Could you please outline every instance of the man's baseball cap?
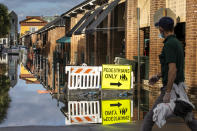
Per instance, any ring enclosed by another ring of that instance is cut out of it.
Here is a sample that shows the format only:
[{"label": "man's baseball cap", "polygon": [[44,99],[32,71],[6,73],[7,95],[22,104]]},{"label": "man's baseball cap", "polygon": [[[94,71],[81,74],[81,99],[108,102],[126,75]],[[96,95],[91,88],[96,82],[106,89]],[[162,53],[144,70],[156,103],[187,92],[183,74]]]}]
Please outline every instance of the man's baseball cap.
[{"label": "man's baseball cap", "polygon": [[174,20],[170,17],[163,17],[158,21],[160,22],[156,22],[155,25],[156,27],[160,27],[159,26],[163,28],[164,30],[168,30],[173,28],[174,26]]}]

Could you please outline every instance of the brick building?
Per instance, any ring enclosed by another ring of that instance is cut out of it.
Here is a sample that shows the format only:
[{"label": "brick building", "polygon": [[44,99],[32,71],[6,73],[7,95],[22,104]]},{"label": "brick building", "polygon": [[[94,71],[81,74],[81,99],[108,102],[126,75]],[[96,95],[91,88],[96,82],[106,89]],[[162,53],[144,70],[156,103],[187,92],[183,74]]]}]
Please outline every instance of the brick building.
[{"label": "brick building", "polygon": [[[34,56],[34,62],[33,62],[37,68],[36,68],[35,72],[38,76],[38,77],[45,87],[55,90],[57,89],[59,78],[57,74],[58,72],[62,73],[64,73],[64,70],[61,70],[61,72],[60,71],[61,66],[60,66],[59,49],[59,45],[56,41],[64,36],[65,36],[65,21],[63,18],[59,17],[53,21],[49,23],[45,26],[36,32],[35,32],[37,36],[36,44],[36,48]],[[61,51],[64,52],[64,50]],[[59,62],[59,66],[58,64]]]},{"label": "brick building", "polygon": [[[194,29],[196,20],[190,18],[195,16],[195,2],[191,1],[183,0],[167,0],[163,1],[153,0],[100,0],[102,1],[94,0],[88,0],[73,8],[67,12],[61,15],[64,17],[68,17],[70,20],[70,31],[72,31],[67,34],[71,33],[71,64],[81,64],[84,62],[90,65],[101,65],[107,63],[114,63],[115,57],[121,57],[125,58],[129,60],[133,60],[138,55],[137,48],[138,35],[137,28],[137,8],[140,8],[140,55],[145,56],[149,61],[146,72],[150,72],[142,79],[148,79],[148,77],[160,72],[160,66],[158,56],[160,53],[163,45],[162,42],[163,40],[158,38],[159,31],[154,26],[154,16],[157,11],[162,8],[164,9],[168,8],[175,13],[176,17],[177,25],[175,29],[175,32],[177,36],[182,42],[185,47],[186,63],[186,68],[185,72],[186,76],[186,81],[187,85],[191,87],[196,85],[197,83],[195,79],[196,73],[195,75],[196,66],[195,61],[196,59],[195,48],[190,48],[195,45],[194,43],[195,31]],[[169,15],[164,13],[162,16]],[[194,77],[188,77],[192,75]]]},{"label": "brick building", "polygon": [[[125,25],[124,18],[125,15],[120,14],[124,14],[125,6],[125,0],[117,0],[113,1],[103,0],[100,1],[96,0],[88,0],[68,11],[61,16],[69,16],[71,23],[69,35],[71,34],[71,64],[81,64],[84,62],[90,65],[101,65],[105,63],[113,63],[114,57],[119,55],[123,52],[121,51],[125,33],[124,32]],[[107,17],[109,13],[112,17]],[[120,15],[117,18],[116,15]]]},{"label": "brick building", "polygon": [[65,65],[61,65],[61,60],[59,60],[64,58],[64,54],[61,59],[59,55],[59,54],[64,51],[64,49],[60,52],[59,50],[60,44],[56,42],[58,40],[65,36],[65,21],[66,20],[61,17],[59,17],[49,23],[42,28],[35,32],[24,35],[21,38],[23,42],[26,46],[28,50],[28,56],[27,65],[26,65],[31,72],[36,76],[45,87],[55,91],[56,93],[59,86],[58,83],[60,79],[57,74],[59,72],[60,74],[64,74],[66,72],[62,69],[64,69]]},{"label": "brick building", "polygon": [[[196,101],[196,97],[197,75],[196,71],[197,67],[196,62],[197,58],[196,47],[196,29],[197,24],[196,20],[197,14],[197,2],[193,0],[86,0],[63,14],[54,21],[51,22],[35,33],[31,34],[31,46],[36,49],[36,56],[34,53],[34,59],[33,64],[36,68],[35,72],[43,83],[49,88],[57,91],[60,89],[60,85],[65,86],[66,84],[64,80],[64,67],[67,65],[80,65],[83,63],[87,63],[87,65],[92,65],[113,64],[116,57],[122,58],[127,62],[123,64],[133,64],[133,70],[136,70],[135,65],[138,52],[138,34],[139,32],[140,48],[140,55],[145,65],[142,69],[142,71],[147,73],[142,73],[145,86],[149,77],[160,72],[160,65],[158,56],[161,52],[163,44],[163,40],[158,38],[159,32],[154,26],[155,14],[158,10],[162,10],[164,12],[158,17],[168,15],[167,10],[173,11],[177,22],[175,30],[178,39],[182,42],[185,49],[185,74],[190,98],[194,101]],[[159,92],[159,88],[144,86],[150,92],[149,97],[148,107],[151,107]],[[139,22],[140,30],[138,31],[138,23],[137,8],[140,8],[140,24]],[[162,86],[160,81],[155,87]]]},{"label": "brick building", "polygon": [[[60,16],[66,20],[65,29],[66,36],[64,38],[71,37],[70,45],[67,51],[69,58],[69,64],[74,65],[79,65],[86,62],[89,65],[101,65],[107,63],[111,64],[114,63],[115,57],[121,57],[133,61],[135,60],[138,54],[137,49],[138,34],[137,27],[137,7],[140,8],[140,55],[144,57],[149,61],[145,69],[146,77],[142,77],[142,79],[147,79],[151,76],[161,71],[158,56],[161,52],[163,40],[158,38],[159,31],[154,26],[154,16],[157,11],[162,8],[164,9],[168,8],[174,12],[176,16],[177,24],[175,31],[178,38],[182,41],[185,48],[185,66],[186,82],[189,87],[195,87],[197,84],[196,78],[197,74],[195,73],[196,67],[195,39],[195,28],[196,6],[194,1],[184,0],[167,0],[163,1],[153,0],[87,0],[74,7]],[[37,41],[38,46],[41,41],[41,39]]]}]

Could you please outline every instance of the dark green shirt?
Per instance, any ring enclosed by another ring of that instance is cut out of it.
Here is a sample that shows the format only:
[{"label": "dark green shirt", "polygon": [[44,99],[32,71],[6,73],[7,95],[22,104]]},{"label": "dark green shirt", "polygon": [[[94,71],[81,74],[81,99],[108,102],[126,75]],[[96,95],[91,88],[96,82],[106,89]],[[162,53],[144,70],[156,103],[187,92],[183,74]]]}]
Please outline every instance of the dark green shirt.
[{"label": "dark green shirt", "polygon": [[162,81],[164,86],[166,86],[168,81],[168,72],[169,68],[168,64],[171,63],[176,63],[177,72],[175,81],[173,81],[177,84],[181,82],[184,82],[184,54],[183,47],[181,43],[176,37],[175,35],[169,35],[164,41],[164,45],[162,51],[162,52],[159,56],[161,65]]}]

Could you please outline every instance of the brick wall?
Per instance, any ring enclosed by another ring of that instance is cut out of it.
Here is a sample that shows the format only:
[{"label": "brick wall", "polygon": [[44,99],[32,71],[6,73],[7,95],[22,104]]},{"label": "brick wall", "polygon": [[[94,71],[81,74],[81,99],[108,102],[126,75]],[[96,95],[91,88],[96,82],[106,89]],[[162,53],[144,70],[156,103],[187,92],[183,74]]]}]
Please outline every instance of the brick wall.
[{"label": "brick wall", "polygon": [[[138,119],[138,109],[139,108],[135,107],[133,109],[133,114],[134,114],[132,118],[130,119],[133,121],[137,121]],[[140,120],[143,120],[144,116],[144,114],[141,110],[139,114],[140,114]]]},{"label": "brick wall", "polygon": [[137,56],[137,6],[138,0],[127,0],[126,9],[126,25],[125,23],[126,27],[126,32],[125,30],[126,34],[125,36],[126,38],[126,58],[132,60],[133,58],[133,56]]},{"label": "brick wall", "polygon": [[94,52],[94,35],[90,34],[88,34],[86,35],[87,43],[86,41],[85,55],[85,63],[87,63],[89,65],[93,64],[93,55],[92,55]]},{"label": "brick wall", "polygon": [[[189,85],[189,91],[188,93],[191,101],[197,106],[197,61],[197,38],[197,19],[197,1],[195,0],[186,0],[186,41],[185,56],[186,54],[185,61],[185,73],[186,83],[188,87]],[[196,117],[197,116],[197,112],[196,109],[194,113]]]},{"label": "brick wall", "polygon": [[197,62],[196,64],[197,57],[197,32],[196,34],[197,30],[197,1],[193,0],[187,0],[186,3],[187,6],[186,10],[186,49],[185,68],[186,81],[187,85],[191,87],[196,86],[197,86]]},{"label": "brick wall", "polygon": [[[81,64],[82,60],[81,59],[82,53],[85,57],[86,40],[86,39],[85,35],[72,35],[71,40],[71,64],[74,65]],[[75,26],[79,20],[83,17],[84,14],[79,14],[75,17],[72,17],[71,20],[71,28]]]},{"label": "brick wall", "polygon": [[26,47],[30,48],[31,38],[31,36],[30,35],[26,35],[25,37],[25,41],[24,42]]},{"label": "brick wall", "polygon": [[61,37],[65,36],[65,27],[57,27],[48,31],[48,38],[46,47],[48,48],[46,48],[47,52],[49,69],[48,72],[49,70],[48,74],[49,72],[48,77],[48,85],[52,88],[53,79],[52,76],[52,67],[53,57],[53,53],[55,50],[56,44],[57,46],[56,40],[60,39]]},{"label": "brick wall", "polygon": [[32,41],[33,46],[36,42],[37,40],[37,34],[33,34],[31,35],[32,39],[31,37]]},{"label": "brick wall", "polygon": [[163,45],[163,40],[158,38],[159,32],[157,28],[155,28],[154,23],[154,15],[157,10],[161,8],[165,8],[166,5],[164,0],[151,0],[150,7],[151,5],[150,16],[150,54],[149,58],[150,62],[149,74],[150,78],[151,76],[156,74],[160,72],[161,72],[159,58],[158,56],[161,52]]},{"label": "brick wall", "polygon": [[102,32],[96,32],[95,35],[94,49],[95,63],[94,65],[101,65],[106,63],[107,47],[107,35]]}]

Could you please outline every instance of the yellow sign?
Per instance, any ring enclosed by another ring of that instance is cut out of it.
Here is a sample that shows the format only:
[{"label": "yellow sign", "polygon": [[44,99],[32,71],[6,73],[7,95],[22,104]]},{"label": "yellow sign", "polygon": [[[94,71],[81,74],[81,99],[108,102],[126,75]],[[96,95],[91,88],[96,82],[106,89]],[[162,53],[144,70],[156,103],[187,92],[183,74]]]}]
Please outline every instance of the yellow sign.
[{"label": "yellow sign", "polygon": [[102,101],[102,121],[103,125],[113,124],[118,123],[127,123],[131,122],[131,100],[115,100],[107,101],[109,100],[106,100]]},{"label": "yellow sign", "polygon": [[112,89],[125,90],[129,90],[131,87],[131,75],[132,67],[128,65],[103,65],[102,68],[102,89]]}]

